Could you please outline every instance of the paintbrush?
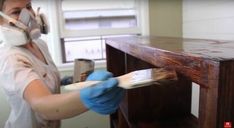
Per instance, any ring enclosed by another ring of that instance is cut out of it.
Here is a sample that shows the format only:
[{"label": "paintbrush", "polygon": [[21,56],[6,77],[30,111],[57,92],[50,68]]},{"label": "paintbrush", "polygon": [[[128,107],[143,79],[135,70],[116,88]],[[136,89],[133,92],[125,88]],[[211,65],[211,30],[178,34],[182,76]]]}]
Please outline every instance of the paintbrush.
[{"label": "paintbrush", "polygon": [[[176,80],[177,80],[177,75],[175,71],[162,68],[152,68],[148,69],[145,69],[133,71],[124,75],[118,76],[120,77],[114,77],[117,78],[119,82],[118,86],[125,89],[130,89],[142,87],[147,86],[154,84],[160,85],[161,84]],[[83,81],[85,82],[72,83],[74,84],[66,85],[64,88],[67,90],[78,90],[91,86],[103,81]]]}]

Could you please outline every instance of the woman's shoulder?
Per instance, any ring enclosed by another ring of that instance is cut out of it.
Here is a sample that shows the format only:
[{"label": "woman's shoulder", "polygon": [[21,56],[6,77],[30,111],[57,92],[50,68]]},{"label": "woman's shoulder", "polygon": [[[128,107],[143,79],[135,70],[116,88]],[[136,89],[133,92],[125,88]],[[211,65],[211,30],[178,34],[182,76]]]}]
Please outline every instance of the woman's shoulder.
[{"label": "woman's shoulder", "polygon": [[13,60],[11,59],[24,58],[28,60],[29,60],[28,56],[27,55],[21,48],[15,47],[7,47],[3,48],[0,48],[0,61],[3,62],[4,62],[10,59]]},{"label": "woman's shoulder", "polygon": [[5,70],[6,72],[12,70],[14,70],[18,68],[23,67],[25,66],[30,67],[32,66],[34,62],[33,61],[30,57],[31,56],[29,56],[18,48],[10,48],[8,49],[3,52],[2,53],[4,54],[1,54],[0,59],[0,70],[1,70],[3,74]]},{"label": "woman's shoulder", "polygon": [[6,56],[18,53],[22,53],[23,51],[19,48],[14,46],[12,47],[1,47],[0,50],[1,55],[2,55]]},{"label": "woman's shoulder", "polygon": [[3,58],[6,58],[14,54],[15,51],[16,53],[16,50],[12,47],[1,47],[0,49],[0,53],[1,57],[0,55],[1,62]]}]

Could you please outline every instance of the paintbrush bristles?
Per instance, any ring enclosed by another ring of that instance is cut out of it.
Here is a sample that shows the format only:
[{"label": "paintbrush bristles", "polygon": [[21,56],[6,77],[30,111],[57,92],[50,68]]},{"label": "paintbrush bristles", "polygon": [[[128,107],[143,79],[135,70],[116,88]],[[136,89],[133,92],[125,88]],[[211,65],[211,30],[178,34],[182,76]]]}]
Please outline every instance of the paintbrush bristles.
[{"label": "paintbrush bristles", "polygon": [[152,77],[155,81],[164,80],[162,81],[171,80],[177,80],[177,75],[175,71],[174,70],[170,70],[162,68],[153,68],[152,71]]},{"label": "paintbrush bristles", "polygon": [[162,68],[153,68],[151,69],[147,69],[137,70],[126,74],[118,77],[117,78],[119,81],[119,86],[123,88],[128,89],[140,87],[146,86],[150,85],[154,83],[156,84],[160,84],[160,85],[168,82],[173,80],[177,80],[177,76],[175,71],[174,70],[170,70]]}]

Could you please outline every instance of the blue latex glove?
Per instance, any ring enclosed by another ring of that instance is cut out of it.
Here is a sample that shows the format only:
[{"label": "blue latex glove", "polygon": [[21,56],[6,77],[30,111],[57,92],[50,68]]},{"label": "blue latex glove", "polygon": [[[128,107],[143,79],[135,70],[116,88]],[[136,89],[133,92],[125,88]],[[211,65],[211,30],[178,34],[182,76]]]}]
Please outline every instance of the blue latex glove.
[{"label": "blue latex glove", "polygon": [[105,70],[95,70],[95,71],[88,75],[88,78],[87,76],[86,81],[103,81],[108,79],[114,76],[113,75],[112,73]]},{"label": "blue latex glove", "polygon": [[114,78],[111,78],[107,80],[103,82],[102,82],[90,87],[85,88],[81,90],[80,91],[80,98],[84,105],[88,108],[100,114],[105,114],[103,115],[114,113],[118,107],[124,95],[124,91],[123,89],[118,87],[118,80]]}]

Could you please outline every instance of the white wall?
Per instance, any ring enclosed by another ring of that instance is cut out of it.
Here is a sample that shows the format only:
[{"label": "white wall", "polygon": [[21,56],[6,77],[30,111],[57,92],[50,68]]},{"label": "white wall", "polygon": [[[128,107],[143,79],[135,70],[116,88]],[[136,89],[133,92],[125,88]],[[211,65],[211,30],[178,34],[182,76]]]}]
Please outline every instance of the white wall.
[{"label": "white wall", "polygon": [[234,1],[232,0],[184,0],[183,3],[183,37],[205,38],[214,39],[234,40]]},{"label": "white wall", "polygon": [[[230,40],[234,40],[234,1],[232,0],[183,0],[183,37],[195,38],[212,39]],[[198,116],[198,111],[199,88],[200,87],[195,84],[193,84],[192,105],[192,113],[197,116]]]}]

